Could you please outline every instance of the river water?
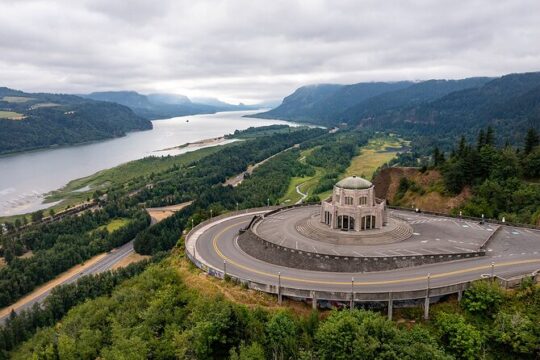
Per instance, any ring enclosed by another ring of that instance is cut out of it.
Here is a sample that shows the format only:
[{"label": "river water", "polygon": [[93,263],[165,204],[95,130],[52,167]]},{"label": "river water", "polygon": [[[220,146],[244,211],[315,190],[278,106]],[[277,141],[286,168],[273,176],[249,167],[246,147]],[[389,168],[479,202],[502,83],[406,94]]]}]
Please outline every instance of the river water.
[{"label": "river water", "polygon": [[7,216],[35,211],[53,205],[51,204],[42,204],[44,194],[62,187],[72,180],[90,175],[96,172],[133,160],[153,155],[158,156],[179,154],[197,149],[193,147],[166,151],[156,151],[200,140],[217,137],[253,126],[261,126],[273,124],[294,124],[279,120],[247,118],[241,116],[260,111],[225,112],[208,115],[199,115],[152,121],[154,129],[147,131],[129,133],[126,137],[112,139],[88,144],[29,152],[0,157],[0,216]]}]

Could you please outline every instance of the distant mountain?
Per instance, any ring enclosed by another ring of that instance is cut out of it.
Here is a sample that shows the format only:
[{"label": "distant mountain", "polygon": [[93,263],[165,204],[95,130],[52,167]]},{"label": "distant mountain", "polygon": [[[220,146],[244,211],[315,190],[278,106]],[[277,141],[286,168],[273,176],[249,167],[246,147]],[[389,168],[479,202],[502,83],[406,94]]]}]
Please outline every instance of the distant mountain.
[{"label": "distant mountain", "polygon": [[82,96],[86,98],[102,101],[107,101],[116,103],[127,106],[133,110],[138,115],[150,120],[200,114],[210,114],[222,111],[229,111],[257,109],[257,106],[247,106],[242,104],[236,105],[229,104],[212,98],[205,98],[200,101],[192,102],[187,96],[172,94],[153,94],[145,95],[132,91],[110,91],[106,92],[96,92]]},{"label": "distant mountain", "polygon": [[192,103],[186,96],[178,97],[168,94],[153,94],[148,96],[132,91],[110,91],[106,92],[96,92],[86,95],[81,95],[87,98],[102,101],[112,102],[127,106],[133,110],[138,115],[150,120],[161,119],[189,115],[214,113],[219,110],[214,107],[202,104]]},{"label": "distant mountain", "polygon": [[138,116],[128,107],[113,103],[92,100],[73,95],[52,94],[44,93],[28,93],[3,87],[0,87],[0,153],[4,153],[27,150],[58,145],[74,144],[91,141],[123,136],[129,131],[144,130],[153,128],[151,122]]},{"label": "distant mountain", "polygon": [[250,110],[254,110],[262,108],[260,105],[246,105],[242,103],[236,104],[232,104],[221,101],[215,98],[209,98],[200,97],[196,98],[192,98],[194,102],[215,107],[221,111],[233,111]]},{"label": "distant mountain", "polygon": [[374,96],[391,91],[402,89],[414,84],[410,82],[405,82],[387,83],[377,82],[375,83],[362,83],[350,85],[344,85],[326,84],[306,86],[298,89],[292,94],[284,99],[282,104],[276,108],[264,113],[258,114],[254,117],[275,118],[298,121],[313,122],[325,125],[334,125],[339,119],[339,114],[344,110]]},{"label": "distant mountain", "polygon": [[181,105],[192,104],[191,100],[187,96],[183,95],[172,94],[160,93],[153,93],[155,94],[150,94],[146,96],[150,102],[156,104],[160,104]]},{"label": "distant mountain", "polygon": [[499,78],[476,77],[459,80],[430,80],[421,82],[373,83],[363,83],[346,86],[338,85],[322,85],[301,87],[285,98],[280,106],[267,112],[253,115],[255,117],[272,117],[287,120],[304,121],[329,126],[344,123],[350,125],[422,135],[438,134],[446,136],[461,134],[471,135],[481,127],[493,126],[503,138],[516,142],[523,137],[524,128],[531,127],[540,128],[540,73],[509,74]]},{"label": "distant mountain", "polygon": [[316,122],[317,120],[317,114],[314,114],[313,107],[324,99],[332,95],[340,89],[343,85],[327,84],[319,84],[300,87],[292,94],[284,98],[282,104],[276,108],[266,112],[260,113],[255,115],[251,115],[252,117],[267,118],[274,118],[288,120]]}]

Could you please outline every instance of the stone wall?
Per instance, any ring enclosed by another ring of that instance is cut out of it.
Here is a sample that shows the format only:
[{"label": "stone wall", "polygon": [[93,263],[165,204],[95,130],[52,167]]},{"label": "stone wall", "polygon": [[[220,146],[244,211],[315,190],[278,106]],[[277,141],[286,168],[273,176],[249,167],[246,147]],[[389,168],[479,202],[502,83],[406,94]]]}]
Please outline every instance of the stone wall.
[{"label": "stone wall", "polygon": [[396,269],[448,261],[458,260],[477,257],[485,255],[485,251],[462,253],[409,256],[381,257],[353,257],[325,255],[297,250],[277,245],[263,239],[248,229],[239,236],[238,243],[241,249],[248,254],[263,261],[277,265],[315,271],[346,272],[366,272],[392,270]]}]

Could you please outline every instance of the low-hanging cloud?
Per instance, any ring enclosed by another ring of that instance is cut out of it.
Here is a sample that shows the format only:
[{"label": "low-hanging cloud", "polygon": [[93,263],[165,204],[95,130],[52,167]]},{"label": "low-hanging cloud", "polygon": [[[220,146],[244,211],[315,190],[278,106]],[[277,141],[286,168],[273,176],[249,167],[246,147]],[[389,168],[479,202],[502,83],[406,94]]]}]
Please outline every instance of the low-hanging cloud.
[{"label": "low-hanging cloud", "polygon": [[413,80],[433,78],[460,78],[470,76],[493,76],[508,73],[540,70],[540,2],[533,0],[412,1],[264,1],[218,0],[196,1],[151,0],[57,0],[0,0],[0,84],[24,90],[79,93],[92,91],[130,89],[142,92],[170,92],[198,96],[213,96],[235,101],[255,102],[280,98],[302,85],[312,83]]}]

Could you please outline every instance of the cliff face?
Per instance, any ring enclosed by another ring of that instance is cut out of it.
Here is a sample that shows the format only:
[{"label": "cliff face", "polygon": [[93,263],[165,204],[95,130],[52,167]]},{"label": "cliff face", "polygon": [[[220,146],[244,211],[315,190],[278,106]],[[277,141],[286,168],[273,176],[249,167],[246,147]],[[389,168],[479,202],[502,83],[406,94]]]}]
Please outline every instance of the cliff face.
[{"label": "cliff face", "polygon": [[[471,197],[470,189],[466,188],[458,196],[449,196],[445,194],[442,176],[438,171],[430,170],[423,173],[416,168],[395,167],[382,169],[373,179],[372,181],[375,186],[375,191],[376,197],[386,199],[390,205],[409,207],[417,207],[424,210],[448,213],[454,208],[459,206]],[[409,183],[409,188],[404,192],[399,190],[401,178],[406,178]]]}]

